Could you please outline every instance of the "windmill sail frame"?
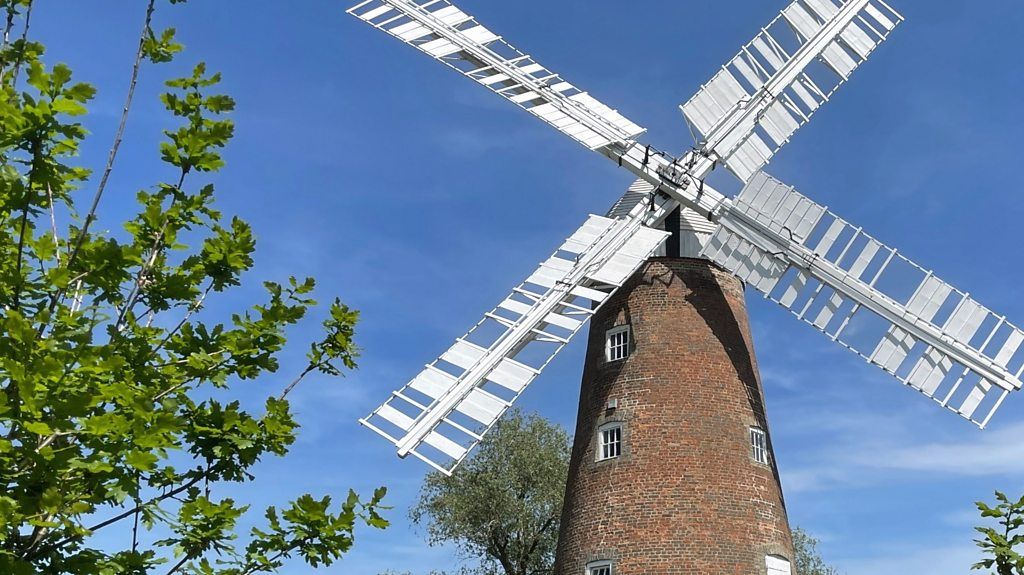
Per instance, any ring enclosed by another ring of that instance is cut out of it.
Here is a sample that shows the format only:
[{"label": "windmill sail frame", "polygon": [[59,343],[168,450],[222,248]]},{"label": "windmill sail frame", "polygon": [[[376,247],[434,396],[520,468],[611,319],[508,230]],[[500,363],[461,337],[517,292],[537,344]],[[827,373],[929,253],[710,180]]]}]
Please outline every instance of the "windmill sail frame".
[{"label": "windmill sail frame", "polygon": [[393,443],[401,457],[411,454],[447,475],[454,469],[534,379],[611,296],[667,238],[669,233],[645,227],[639,217],[611,218],[592,216],[523,282],[441,356],[360,422]]},{"label": "windmill sail frame", "polygon": [[[638,141],[645,129],[556,74],[446,0],[364,0],[347,12],[460,72],[641,178],[613,210],[616,219],[593,216],[524,282],[447,351],[360,422],[393,442],[402,458],[410,453],[448,475],[586,321],[664,240],[667,233],[650,228],[679,206],[691,209],[717,228],[701,254],[727,269],[835,341],[983,428],[1011,390],[1020,389],[1024,366],[1024,333],[932,274],[784,184],[759,172],[904,19],[883,0],[794,0],[680,109],[705,140],[701,148],[674,159]],[[736,200],[730,200],[703,181],[720,162],[747,184]],[[533,364],[523,359],[526,351],[546,345]],[[491,326],[485,343],[478,339]]]},{"label": "windmill sail frame", "polygon": [[783,183],[762,173],[754,177],[720,218],[721,225],[702,254],[717,263],[836,342],[984,429],[1008,393],[1020,389],[1024,368],[1024,332],[926,270]]},{"label": "windmill sail frame", "polygon": [[847,0],[838,7],[830,0],[794,0],[687,102],[679,106],[689,124],[704,136],[703,152],[715,155],[744,183],[764,166],[838,89],[903,20],[902,16],[882,0]]}]

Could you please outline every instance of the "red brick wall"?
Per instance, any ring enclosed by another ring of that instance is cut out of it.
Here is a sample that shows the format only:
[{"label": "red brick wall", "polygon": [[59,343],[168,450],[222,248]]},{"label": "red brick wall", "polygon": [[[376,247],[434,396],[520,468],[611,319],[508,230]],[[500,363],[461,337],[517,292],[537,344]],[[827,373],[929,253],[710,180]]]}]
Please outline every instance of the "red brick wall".
[{"label": "red brick wall", "polygon": [[[741,282],[705,261],[681,258],[654,258],[647,263],[592,320],[556,565],[556,575],[582,575],[588,562],[613,559],[615,575],[753,575],[766,573],[765,554],[779,555],[792,561],[792,542],[771,444],[756,361],[753,354]],[[627,360],[609,364],[604,359],[605,330],[630,322],[635,348]],[[597,428],[610,421],[623,422],[623,452],[620,458],[596,463]],[[769,435],[769,465],[756,464],[751,455],[749,427],[762,427]],[[610,399],[619,401],[616,410],[605,409]]]}]

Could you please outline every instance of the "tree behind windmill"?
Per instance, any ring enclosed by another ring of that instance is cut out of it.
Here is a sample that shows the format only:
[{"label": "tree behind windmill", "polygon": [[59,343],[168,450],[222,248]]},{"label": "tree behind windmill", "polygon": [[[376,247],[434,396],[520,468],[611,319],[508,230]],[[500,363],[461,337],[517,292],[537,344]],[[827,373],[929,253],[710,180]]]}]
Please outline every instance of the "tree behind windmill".
[{"label": "tree behind windmill", "polygon": [[454,543],[465,558],[480,560],[482,572],[490,574],[517,575],[548,573],[552,568],[568,468],[570,440],[564,429],[537,416],[512,411],[503,418],[480,445],[477,453],[450,477],[438,472],[428,475],[417,503],[409,514],[415,523],[426,525],[429,542],[433,544]]},{"label": "tree behind windmill", "polygon": [[797,527],[792,532],[795,557],[796,574],[801,575],[839,575],[839,571],[825,562],[817,548],[819,541],[801,528]]}]

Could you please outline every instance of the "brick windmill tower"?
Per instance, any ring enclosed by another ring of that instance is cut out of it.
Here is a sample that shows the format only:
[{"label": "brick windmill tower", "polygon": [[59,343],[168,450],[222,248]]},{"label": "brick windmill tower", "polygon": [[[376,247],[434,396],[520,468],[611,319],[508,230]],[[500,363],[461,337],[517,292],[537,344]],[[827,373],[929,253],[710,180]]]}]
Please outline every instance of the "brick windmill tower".
[{"label": "brick windmill tower", "polygon": [[[714,231],[707,221],[675,213],[665,221],[674,234],[666,241],[665,256],[648,259],[591,319],[572,458],[563,514],[556,567],[556,575],[630,573],[757,574],[772,566],[781,573],[794,555],[749,329],[742,282],[698,254]],[[612,212],[612,216],[643,196],[628,193]]]},{"label": "brick windmill tower", "polygon": [[[639,141],[643,129],[516,48],[447,0],[365,0],[347,11],[475,81],[640,178],[605,217],[592,216],[481,321],[360,422],[393,443],[400,457],[411,455],[449,474],[587,321],[592,321],[558,556],[559,575],[724,574],[790,575],[792,548],[743,297],[744,287],[752,288],[898,380],[983,428],[1010,392],[1020,389],[1024,362],[1024,333],[961,292],[803,195],[760,171],[903,19],[882,0],[794,0],[680,109],[701,142],[691,151],[674,157]],[[724,166],[745,185],[737,197],[727,198],[704,181],[717,166]]]}]

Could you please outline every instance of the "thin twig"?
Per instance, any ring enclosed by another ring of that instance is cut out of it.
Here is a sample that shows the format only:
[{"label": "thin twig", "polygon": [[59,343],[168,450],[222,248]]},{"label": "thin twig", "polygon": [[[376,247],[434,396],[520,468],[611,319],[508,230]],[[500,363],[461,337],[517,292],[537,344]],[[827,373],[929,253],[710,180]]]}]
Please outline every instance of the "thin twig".
[{"label": "thin twig", "polygon": [[17,258],[15,271],[16,283],[15,291],[13,297],[13,304],[12,308],[16,310],[20,307],[20,296],[23,285],[23,281],[21,276],[22,264],[22,258],[24,247],[29,208],[28,210],[27,199],[20,221],[19,239],[17,249]]},{"label": "thin twig", "polygon": [[58,437],[69,435],[73,435],[73,432],[55,432],[48,436],[40,442],[35,450],[36,453],[38,453],[53,443]]},{"label": "thin twig", "polygon": [[138,533],[141,510],[139,496],[141,489],[141,474],[136,473],[135,497],[133,499],[136,505],[136,510],[134,517],[132,531],[132,553],[136,553],[138,548]]},{"label": "thin twig", "polygon": [[51,225],[51,229],[55,244],[56,247],[55,254],[56,261],[59,266],[60,262],[60,244],[56,221],[55,209],[51,185],[48,182],[47,187],[47,195],[49,204],[49,208]]},{"label": "thin twig", "polygon": [[[133,65],[128,90],[119,123],[100,182],[75,244],[68,257],[67,267],[72,268],[87,237],[90,226],[95,221],[99,203],[101,199],[114,164],[123,136],[137,83],[142,60],[144,55],[144,47],[150,28],[156,0],[150,0],[147,7],[144,23]],[[61,288],[52,294],[48,308],[51,313],[62,300],[67,288]],[[81,306],[80,292],[82,283],[79,283],[72,307]],[[37,332],[40,337],[45,331],[47,322],[42,322]]]},{"label": "thin twig", "polygon": [[[25,243],[25,237],[32,191],[33,181],[35,170],[33,166],[29,171],[26,181],[24,203],[20,224],[19,238],[17,248],[16,258],[15,279],[16,284],[12,300],[12,309],[18,310],[20,306],[20,302],[21,290],[24,283],[21,276],[23,254]],[[32,142],[32,165],[35,165],[41,144],[37,139]]]},{"label": "thin twig", "polygon": [[293,380],[284,390],[279,397],[280,400],[284,400],[287,396],[304,378],[309,373],[315,369],[315,365],[309,364],[300,375]]},{"label": "thin twig", "polygon": [[185,315],[177,325],[170,331],[166,335],[152,351],[150,357],[154,357],[185,324],[190,319],[193,314],[199,310],[213,287],[212,282],[204,291],[199,299],[193,304]]},{"label": "thin twig", "polygon": [[[34,528],[29,538],[29,542],[26,549],[30,550],[40,542],[45,539],[46,535],[50,532],[49,529],[39,525]],[[47,523],[53,519],[55,513],[47,513],[42,518],[42,522]]]},{"label": "thin twig", "polygon": [[[6,50],[9,45],[10,33],[13,28],[14,18],[16,14],[15,5],[12,1],[7,5],[6,19],[2,41],[0,45],[0,52],[6,51]],[[2,83],[6,70],[6,65],[0,65],[0,83]]]},{"label": "thin twig", "polygon": [[168,571],[166,575],[171,575],[180,569],[185,563],[192,558],[187,554],[181,558],[181,560]]},{"label": "thin twig", "polygon": [[84,300],[84,295],[82,290],[83,284],[83,280],[78,280],[75,290],[75,295],[73,296],[71,310],[72,313],[76,313],[79,311]]},{"label": "thin twig", "polygon": [[[152,399],[154,403],[159,401],[168,395],[178,390],[192,382],[194,380],[198,380],[198,378],[191,378],[180,382],[161,392]],[[211,368],[213,370],[221,368],[230,361],[231,358],[220,361]],[[224,350],[216,352],[219,353],[224,353]]]},{"label": "thin twig", "polygon": [[[165,221],[160,231],[154,240],[150,255],[140,268],[124,305],[120,311],[117,320],[114,325],[115,331],[120,331],[126,316],[136,304],[149,271],[155,263],[164,246],[163,242],[169,221]],[[189,169],[183,168],[175,189],[180,192]],[[174,195],[172,199],[168,210],[173,207],[178,196]]]},{"label": "thin twig", "polygon": [[[186,491],[203,479],[204,475],[200,474],[192,478],[187,482],[178,487],[159,496],[155,497],[128,510],[118,515],[87,528],[87,534],[93,534],[97,531],[122,520],[132,515],[137,511],[153,504],[175,496]],[[49,552],[54,551],[69,543],[83,538],[86,534],[77,534],[61,540],[54,544],[42,548],[32,554],[33,558]]]},{"label": "thin twig", "polygon": [[32,10],[34,4],[32,0],[30,0],[27,5],[25,16],[25,24],[21,36],[22,49],[19,53],[18,59],[13,70],[12,87],[16,86],[21,67],[23,63],[24,50],[30,25]]},{"label": "thin twig", "polygon": [[141,63],[143,59],[145,42],[151,27],[152,16],[155,8],[155,0],[150,0],[147,7],[144,23],[133,65],[129,86],[119,123],[100,181],[76,243],[69,257],[68,267],[72,266],[87,236],[90,226],[95,220],[98,207],[112,170],[121,144],[138,79]]},{"label": "thin twig", "polygon": [[15,2],[9,2],[7,8],[6,17],[6,23],[5,25],[1,49],[6,49],[9,44],[10,33],[13,28],[14,18],[16,14]]},{"label": "thin twig", "polygon": [[[266,563],[271,564],[277,561],[288,553],[298,548],[303,544],[307,542],[309,538],[303,538],[303,539],[293,542],[291,546],[287,549],[280,551],[266,560]],[[255,562],[245,567],[241,574],[242,575],[250,575],[256,572],[256,570],[260,568],[260,565]]]}]

